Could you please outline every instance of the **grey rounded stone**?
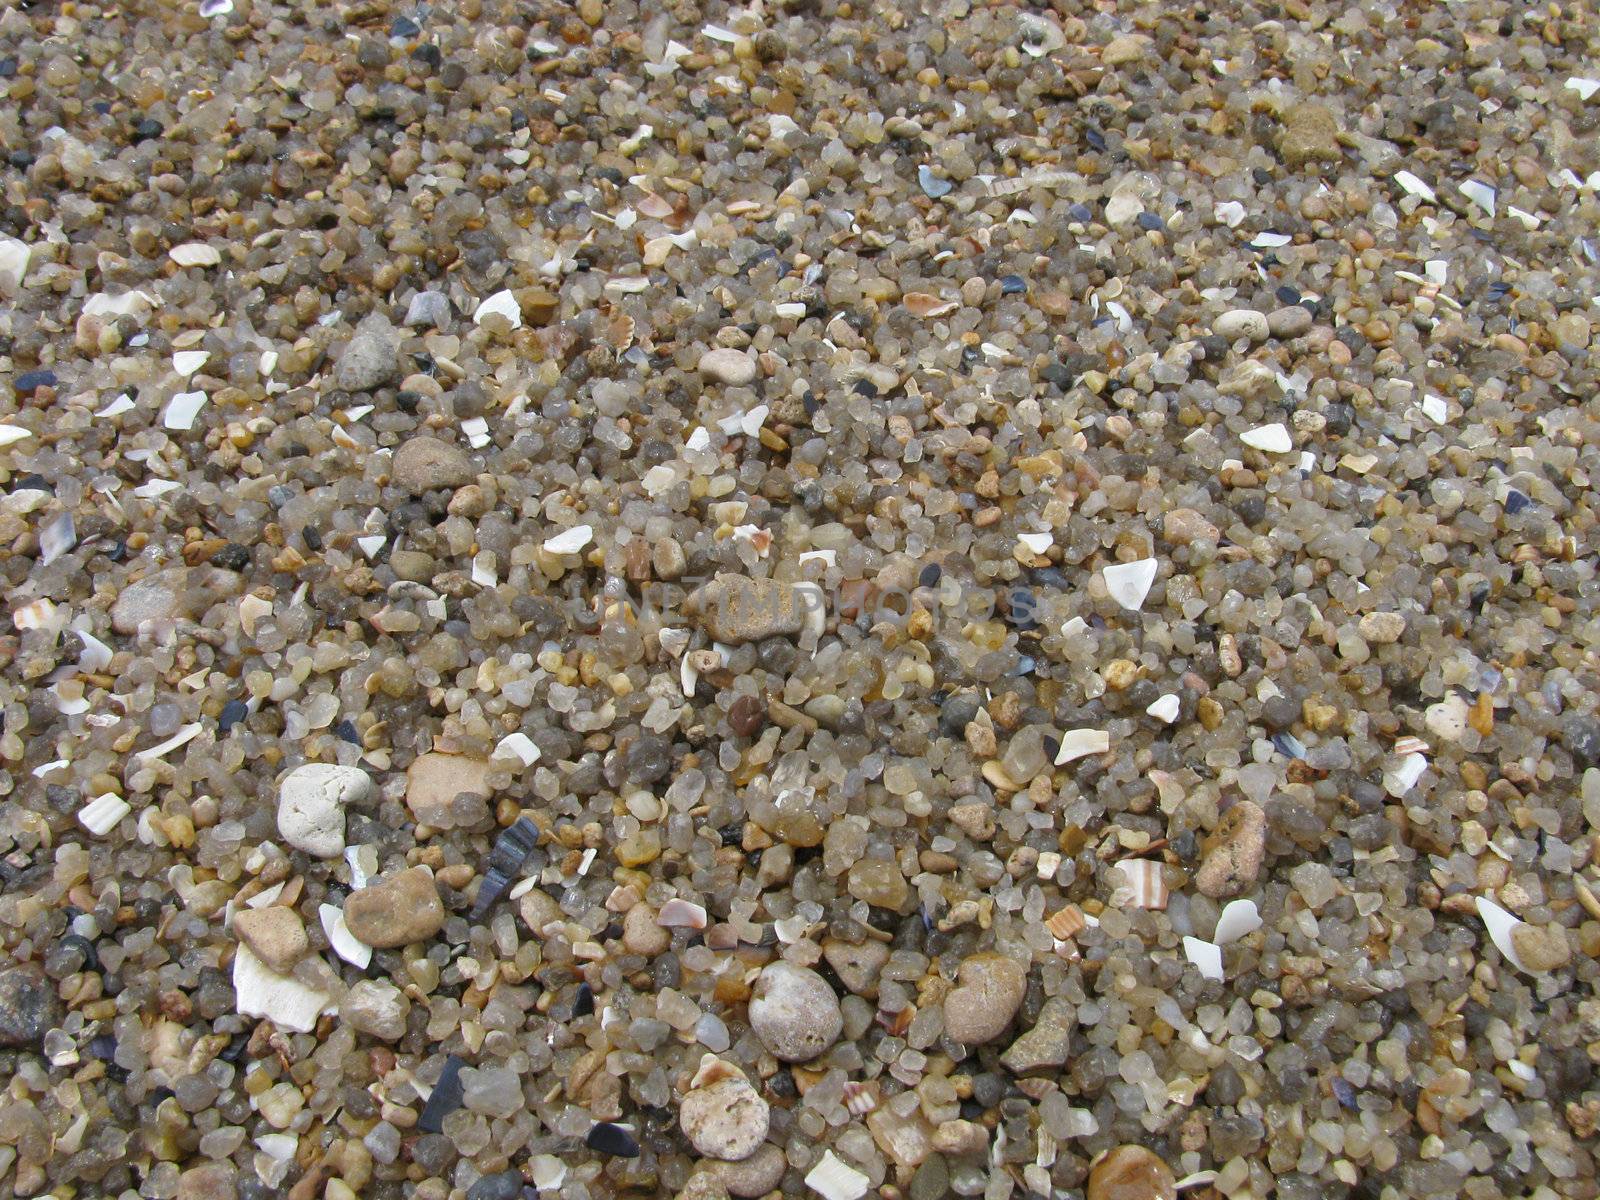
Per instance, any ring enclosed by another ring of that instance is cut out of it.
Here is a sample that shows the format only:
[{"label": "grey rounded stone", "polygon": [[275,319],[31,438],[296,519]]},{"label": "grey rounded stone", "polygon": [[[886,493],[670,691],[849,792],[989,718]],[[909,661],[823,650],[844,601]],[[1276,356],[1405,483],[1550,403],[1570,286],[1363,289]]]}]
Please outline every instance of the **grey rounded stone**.
[{"label": "grey rounded stone", "polygon": [[749,1005],[750,1027],[770,1052],[780,1059],[793,1062],[807,1061],[826,1051],[836,1041],[843,1029],[843,1016],[839,1001],[829,984],[815,971],[780,960],[768,965],[757,979]]}]

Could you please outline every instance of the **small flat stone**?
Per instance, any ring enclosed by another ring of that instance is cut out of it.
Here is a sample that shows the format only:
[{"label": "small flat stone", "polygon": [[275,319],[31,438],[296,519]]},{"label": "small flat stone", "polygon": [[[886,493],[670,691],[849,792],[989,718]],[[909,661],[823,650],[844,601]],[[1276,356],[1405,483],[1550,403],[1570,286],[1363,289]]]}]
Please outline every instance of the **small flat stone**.
[{"label": "small flat stone", "polygon": [[730,574],[721,574],[686,598],[684,612],[696,618],[714,641],[731,644],[763,640],[773,636],[793,636],[804,628],[806,616],[804,595],[792,585],[775,580]]},{"label": "small flat stone", "polygon": [[823,956],[842,982],[851,992],[869,999],[877,999],[879,976],[891,953],[889,945],[872,939],[858,944],[835,938],[828,938],[822,943]]},{"label": "small flat stone", "polygon": [[1001,1063],[1015,1074],[1023,1075],[1042,1070],[1059,1068],[1067,1062],[1072,1030],[1076,1022],[1076,1010],[1069,1000],[1058,996],[1045,1001],[1032,1028],[1017,1038],[1001,1056]]},{"label": "small flat stone", "polygon": [[752,1156],[766,1139],[770,1117],[769,1106],[742,1075],[719,1079],[705,1086],[693,1089],[685,1095],[680,1105],[679,1122],[685,1135],[698,1153],[716,1159],[738,1161]]},{"label": "small flat stone", "polygon": [[944,1004],[945,1033],[953,1040],[967,1046],[983,1044],[998,1038],[1006,1029],[1020,1007],[1026,990],[1027,977],[1025,964],[1001,954],[986,952],[973,955],[962,962],[957,974],[957,985],[947,994]]},{"label": "small flat stone", "polygon": [[259,909],[241,908],[233,914],[233,929],[238,936],[270,969],[285,974],[292,972],[295,966],[309,951],[310,947],[303,921],[294,910],[283,905],[274,905]]},{"label": "small flat stone", "polygon": [[763,1142],[752,1154],[738,1161],[719,1161],[708,1164],[731,1196],[739,1197],[743,1200],[764,1196],[777,1189],[787,1168],[787,1160],[782,1150],[772,1142]]},{"label": "small flat stone", "polygon": [[344,906],[345,923],[356,938],[375,948],[394,948],[429,939],[442,927],[446,915],[432,874],[425,867],[413,867],[351,893]]},{"label": "small flat stone", "polygon": [[415,496],[434,490],[459,488],[473,481],[475,473],[471,460],[465,451],[456,445],[428,436],[416,436],[406,441],[394,454],[391,466],[391,476],[395,485]]},{"label": "small flat stone", "polygon": [[[441,830],[476,826],[489,816],[487,802],[493,792],[487,781],[491,768],[490,761],[435,752],[427,752],[417,757],[407,770],[406,803],[417,823]],[[464,794],[468,799],[458,800]]]},{"label": "small flat stone", "polygon": [[909,887],[902,873],[893,862],[885,860],[863,859],[852,865],[847,875],[847,889],[850,895],[873,906],[898,911],[905,905],[909,895]]},{"label": "small flat stone", "polygon": [[354,335],[339,354],[333,375],[335,385],[344,390],[361,392],[373,390],[394,379],[400,372],[399,343],[398,335],[388,319],[380,313],[374,313],[361,322]]},{"label": "small flat stone", "polygon": [[277,823],[280,834],[290,846],[318,858],[336,858],[345,851],[345,806],[369,801],[375,790],[372,779],[359,768],[334,764],[312,763],[295,768],[279,784]]},{"label": "small flat stone", "polygon": [[1111,1150],[1098,1161],[1090,1171],[1086,1192],[1086,1200],[1177,1200],[1176,1179],[1167,1164],[1152,1152],[1138,1145],[1123,1145]]},{"label": "small flat stone", "polygon": [[1269,324],[1266,316],[1258,311],[1247,309],[1236,309],[1223,313],[1213,324],[1213,332],[1231,343],[1245,338],[1253,342],[1265,341],[1269,335]]},{"label": "small flat stone", "polygon": [[763,969],[754,986],[748,1010],[751,1029],[774,1056],[785,1061],[801,1062],[813,1059],[833,1045],[843,1030],[843,1014],[837,997],[828,983],[815,971],[779,959]]},{"label": "small flat stone", "polygon": [[1271,336],[1281,339],[1286,339],[1303,336],[1312,328],[1314,317],[1310,310],[1298,304],[1278,308],[1267,314],[1267,324]]},{"label": "small flat stone", "polygon": [[728,386],[746,386],[755,380],[757,372],[757,364],[752,357],[741,350],[720,347],[706,351],[699,360],[698,370],[706,378]]},{"label": "small flat stone", "polygon": [[1338,141],[1339,127],[1334,113],[1326,105],[1301,102],[1290,105],[1285,113],[1277,141],[1278,150],[1287,165],[1295,169],[1317,162],[1339,162],[1342,156]]},{"label": "small flat stone", "polygon": [[1543,926],[1520,922],[1511,930],[1510,937],[1518,961],[1525,970],[1536,973],[1557,970],[1567,965],[1572,957],[1571,947],[1563,928],[1555,923]]},{"label": "small flat stone", "polygon": [[1220,898],[1237,895],[1253,884],[1259,872],[1264,854],[1266,819],[1263,810],[1251,800],[1238,800],[1224,813],[1217,827],[1206,840],[1202,862],[1194,877],[1195,886],[1207,897]]},{"label": "small flat stone", "polygon": [[59,1025],[64,1017],[64,1009],[53,982],[35,965],[25,964],[0,972],[0,1046],[15,1047],[36,1047],[48,1030]]},{"label": "small flat stone", "polygon": [[130,636],[138,634],[141,626],[149,622],[192,618],[217,601],[237,594],[243,585],[240,576],[232,571],[211,567],[189,568],[177,567],[145,576],[121,591],[111,608],[111,623],[115,632]]}]

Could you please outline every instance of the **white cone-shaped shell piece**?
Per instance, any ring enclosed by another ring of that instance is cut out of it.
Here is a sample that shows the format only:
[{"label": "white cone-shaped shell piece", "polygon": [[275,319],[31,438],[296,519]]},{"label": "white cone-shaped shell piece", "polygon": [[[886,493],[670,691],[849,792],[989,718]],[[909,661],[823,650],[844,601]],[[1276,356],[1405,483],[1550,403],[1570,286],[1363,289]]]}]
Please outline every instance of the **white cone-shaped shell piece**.
[{"label": "white cone-shaped shell piece", "polygon": [[1517,927],[1524,923],[1495,902],[1484,897],[1477,897],[1476,907],[1494,945],[1507,960],[1520,970],[1528,970],[1517,952],[1512,936]]},{"label": "white cone-shaped shell piece", "polygon": [[1263,923],[1255,903],[1247,899],[1233,900],[1224,907],[1218,919],[1213,939],[1217,945],[1225,945],[1249,934],[1260,928]]}]

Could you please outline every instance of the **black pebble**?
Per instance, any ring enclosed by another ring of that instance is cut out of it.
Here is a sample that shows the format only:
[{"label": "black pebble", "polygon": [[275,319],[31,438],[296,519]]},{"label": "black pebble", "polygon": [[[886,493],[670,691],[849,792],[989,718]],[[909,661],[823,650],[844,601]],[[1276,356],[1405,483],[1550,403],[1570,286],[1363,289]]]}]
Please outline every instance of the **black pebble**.
[{"label": "black pebble", "polygon": [[15,77],[18,67],[18,60],[13,56],[8,56],[4,58],[0,58],[0,78],[11,78]]},{"label": "black pebble", "polygon": [[403,16],[398,16],[392,23],[390,29],[390,36],[394,37],[407,38],[417,36],[421,31],[420,26],[413,19]]},{"label": "black pebble", "polygon": [[240,544],[230,542],[210,558],[211,564],[217,567],[236,571],[243,570],[251,562],[251,554],[249,548]]},{"label": "black pebble", "polygon": [[585,1144],[592,1150],[615,1157],[628,1158],[637,1158],[640,1153],[639,1143],[629,1131],[616,1124],[606,1122],[594,1125],[585,1137]]},{"label": "black pebble", "polygon": [[1072,387],[1075,379],[1074,372],[1064,364],[1058,363],[1051,363],[1040,370],[1040,378],[1063,393]]},{"label": "black pebble", "polygon": [[15,379],[13,385],[14,391],[19,395],[30,395],[40,387],[53,386],[57,383],[57,377],[54,372],[47,369],[42,369],[20,373]]},{"label": "black pebble", "polygon": [[53,488],[43,476],[36,473],[29,473],[12,481],[10,491],[34,490],[48,492],[53,492]]},{"label": "black pebble", "polygon": [[218,730],[220,734],[225,736],[234,726],[245,719],[248,715],[248,708],[245,702],[235,699],[227,702],[219,715],[218,722]]},{"label": "black pebble", "polygon": [[863,378],[857,381],[853,386],[853,391],[858,394],[873,400],[879,393],[877,387],[869,380]]},{"label": "black pebble", "polygon": [[1069,214],[1076,220],[1082,222],[1089,222],[1094,219],[1094,215],[1091,209],[1081,203],[1073,203],[1069,208]]},{"label": "black pebble", "polygon": [[918,586],[929,587],[937,586],[942,578],[942,566],[938,563],[929,563],[922,568],[919,574],[918,581]]},{"label": "black pebble", "polygon": [[301,532],[302,541],[310,552],[317,553],[323,549],[324,544],[319,532],[314,527],[304,527]]},{"label": "black pebble", "polygon": [[412,57],[430,67],[437,68],[443,61],[442,53],[439,47],[431,43],[426,43],[417,47],[412,53]]},{"label": "black pebble", "polygon": [[351,719],[346,718],[338,722],[334,727],[334,731],[339,738],[349,743],[359,745],[361,741],[359,733]]},{"label": "black pebble", "polygon": [[1279,302],[1285,305],[1296,305],[1302,302],[1302,294],[1292,286],[1284,285],[1276,290],[1275,295]]},{"label": "black pebble", "polygon": [[1135,220],[1141,229],[1155,232],[1164,231],[1166,227],[1164,222],[1159,215],[1148,211],[1141,211]]},{"label": "black pebble", "polygon": [[1085,130],[1085,140],[1096,152],[1104,152],[1107,147],[1107,142],[1103,134],[1097,128],[1089,127]]},{"label": "black pebble", "polygon": [[1531,499],[1523,493],[1515,489],[1509,489],[1504,501],[1505,512],[1509,515],[1517,515],[1533,505]]},{"label": "black pebble", "polygon": [[1027,289],[1026,281],[1020,276],[1015,274],[1008,274],[1000,277],[1001,295],[1012,295],[1025,293]]},{"label": "black pebble", "polygon": [[136,122],[132,128],[132,140],[136,142],[160,138],[164,132],[164,128],[160,121],[147,117]]}]

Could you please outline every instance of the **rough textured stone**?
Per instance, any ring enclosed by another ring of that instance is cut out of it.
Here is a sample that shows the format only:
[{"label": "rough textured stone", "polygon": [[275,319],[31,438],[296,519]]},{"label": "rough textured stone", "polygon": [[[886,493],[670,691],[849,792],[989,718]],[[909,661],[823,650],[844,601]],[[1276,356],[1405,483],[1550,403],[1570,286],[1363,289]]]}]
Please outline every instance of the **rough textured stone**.
[{"label": "rough textured stone", "polygon": [[1176,1179],[1167,1164],[1152,1152],[1139,1145],[1122,1145],[1110,1151],[1091,1167],[1086,1194],[1087,1200],[1177,1200]]},{"label": "rough textured stone", "polygon": [[789,584],[766,578],[754,578],[731,574],[721,574],[688,597],[684,605],[685,613],[696,618],[715,641],[732,644],[762,640],[774,636],[793,636],[804,628],[806,615],[805,604],[810,598]]},{"label": "rough textured stone", "polygon": [[1238,800],[1223,815],[1217,827],[1206,840],[1202,862],[1194,877],[1195,886],[1205,895],[1214,898],[1233,896],[1247,889],[1256,879],[1264,856],[1266,820],[1263,810],[1252,801]]},{"label": "rough textured stone", "polygon": [[381,314],[374,313],[363,320],[358,326],[355,334],[339,354],[334,372],[334,382],[339,388],[349,391],[369,391],[391,381],[400,373],[399,338],[389,320]]},{"label": "rough textured stone", "polygon": [[1290,105],[1283,116],[1283,123],[1278,136],[1278,149],[1286,164],[1295,169],[1317,162],[1339,162],[1342,156],[1338,142],[1339,126],[1333,112],[1326,105],[1302,102]]},{"label": "rough textured stone", "polygon": [[393,948],[429,939],[442,927],[446,915],[432,875],[425,867],[413,867],[353,892],[346,901],[344,911],[347,926],[357,939],[377,948]]},{"label": "rough textured stone", "polygon": [[1070,1047],[1071,1035],[1076,1019],[1074,1006],[1066,998],[1056,996],[1045,1002],[1032,1028],[1017,1038],[1001,1056],[1001,1063],[1015,1074],[1024,1075],[1034,1071],[1061,1067],[1066,1063]]},{"label": "rough textured stone", "polygon": [[345,849],[345,806],[368,801],[376,790],[371,778],[359,768],[334,764],[313,763],[294,768],[279,784],[277,823],[280,835],[291,846],[317,858],[337,858]]},{"label": "rough textured stone", "polygon": [[944,1006],[944,1031],[952,1039],[965,1045],[983,1044],[998,1038],[1011,1022],[1022,1002],[1026,989],[1026,967],[1024,963],[997,953],[986,952],[974,955],[963,961],[958,971],[957,984],[946,996]]},{"label": "rough textured stone", "polygon": [[303,921],[294,910],[283,905],[272,905],[261,909],[241,908],[234,913],[233,928],[238,937],[271,969],[287,975],[309,951],[310,947]]},{"label": "rough textured stone", "polygon": [[839,1036],[843,1027],[843,1017],[838,998],[824,978],[814,971],[778,959],[763,969],[754,987],[749,1005],[750,1026],[766,1047],[777,1057],[786,1061],[807,1061],[827,1050]]},{"label": "rough textured stone", "polygon": [[404,1035],[410,1003],[398,987],[384,980],[360,980],[351,987],[340,1004],[340,1017],[359,1031],[386,1041],[395,1041]]},{"label": "rough textured stone", "polygon": [[[493,794],[488,782],[491,765],[488,761],[461,756],[429,752],[418,756],[407,770],[406,802],[417,822],[438,829],[477,826],[489,815],[485,801]],[[461,802],[456,799],[464,793],[477,799]]]},{"label": "rough textured stone", "polygon": [[0,973],[0,1046],[19,1047],[35,1047],[46,1031],[59,1025],[65,1016],[53,982],[36,966],[28,964],[10,968]]},{"label": "rough textured stone", "polygon": [[679,1125],[698,1153],[718,1159],[737,1161],[753,1155],[766,1138],[770,1120],[769,1106],[744,1077],[726,1077],[688,1092],[680,1104]]},{"label": "rough textured stone", "polygon": [[111,624],[116,633],[131,636],[137,634],[145,622],[194,618],[218,601],[237,594],[243,585],[240,576],[232,571],[211,567],[189,568],[178,567],[160,571],[144,577],[127,587],[118,595],[111,608]]},{"label": "rough textured stone", "polygon": [[427,435],[409,438],[394,454],[391,467],[391,475],[396,485],[414,495],[440,489],[457,488],[472,482],[475,476],[473,464],[467,453],[455,445]]}]

